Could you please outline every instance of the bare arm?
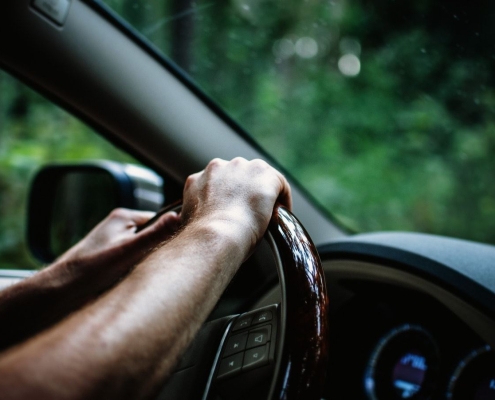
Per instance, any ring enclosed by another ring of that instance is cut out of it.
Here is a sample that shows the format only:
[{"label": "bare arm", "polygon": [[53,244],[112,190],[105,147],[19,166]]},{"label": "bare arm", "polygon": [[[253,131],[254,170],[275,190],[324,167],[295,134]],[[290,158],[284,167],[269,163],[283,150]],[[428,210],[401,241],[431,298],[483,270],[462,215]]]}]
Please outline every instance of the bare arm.
[{"label": "bare arm", "polygon": [[133,233],[137,226],[145,223],[154,213],[117,209],[89,233],[85,238],[59,258],[56,262],[33,276],[0,292],[0,351],[20,342],[57,322],[110,287],[122,277],[154,247],[167,238],[176,230],[178,218],[176,214],[165,214],[157,224],[137,234]]},{"label": "bare arm", "polygon": [[88,307],[36,338],[6,353],[0,360],[0,391],[6,399],[27,398],[36,393],[37,398],[132,398],[149,396],[170,372],[177,359],[206,318],[238,267],[251,251],[266,229],[275,202],[278,198],[290,207],[290,191],[284,178],[262,162],[236,159],[229,163],[217,160],[209,164],[206,170],[189,178],[186,185],[183,210],[186,226],[175,238],[157,250],[139,265],[116,287]]}]

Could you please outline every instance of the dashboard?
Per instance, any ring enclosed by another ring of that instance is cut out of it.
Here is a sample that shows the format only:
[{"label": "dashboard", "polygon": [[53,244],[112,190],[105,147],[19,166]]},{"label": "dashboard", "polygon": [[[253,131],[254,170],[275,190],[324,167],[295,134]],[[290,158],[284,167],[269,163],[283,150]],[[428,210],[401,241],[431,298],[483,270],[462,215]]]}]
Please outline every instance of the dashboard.
[{"label": "dashboard", "polygon": [[[429,235],[408,233],[377,233],[349,237],[318,247],[325,275],[330,303],[329,318],[330,326],[329,359],[325,389],[322,399],[343,400],[397,400],[401,399],[430,400],[495,400],[495,262],[494,247],[472,242]],[[254,305],[260,307],[279,302],[280,294],[279,289],[274,289]]]},{"label": "dashboard", "polygon": [[356,236],[319,248],[326,276],[331,308],[329,317],[331,325],[330,352],[325,399],[390,400],[400,399],[435,400],[495,400],[495,322],[494,315],[495,254],[493,246],[430,235],[406,233],[380,233]]},{"label": "dashboard", "polygon": [[341,297],[340,304],[331,316],[330,360],[325,398],[332,399],[394,400],[399,399],[466,399],[480,400],[495,399],[495,354],[487,343],[469,326],[450,310],[432,297],[418,291],[384,284],[361,281],[349,281],[341,284],[339,288],[330,288],[329,292]]}]

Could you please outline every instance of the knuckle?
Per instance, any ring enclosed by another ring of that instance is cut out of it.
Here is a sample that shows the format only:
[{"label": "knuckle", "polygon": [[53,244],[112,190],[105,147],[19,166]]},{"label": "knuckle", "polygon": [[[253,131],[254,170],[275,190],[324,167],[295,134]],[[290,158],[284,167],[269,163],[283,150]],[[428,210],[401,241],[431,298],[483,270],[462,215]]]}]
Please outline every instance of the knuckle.
[{"label": "knuckle", "polygon": [[257,158],[255,160],[254,158],[251,162],[254,164],[262,166],[269,166],[267,162],[261,159]]},{"label": "knuckle", "polygon": [[234,158],[231,161],[234,165],[239,164],[241,164],[246,162],[248,161],[244,158],[239,156]]},{"label": "knuckle", "polygon": [[124,220],[131,219],[131,214],[130,216],[131,211],[126,208],[119,207],[114,209],[109,213],[107,218],[109,219],[118,220]]},{"label": "knuckle", "polygon": [[257,169],[261,171],[270,170],[273,168],[265,161],[261,159],[255,159],[251,161],[252,165]]},{"label": "knuckle", "polygon": [[187,188],[191,186],[194,182],[196,179],[196,174],[192,174],[194,175],[189,175],[186,179],[185,184],[185,188]]},{"label": "knuckle", "polygon": [[226,161],[222,159],[218,158],[213,158],[208,164],[204,170],[204,172],[206,176],[210,176],[212,172],[217,170],[219,168],[226,163]]},{"label": "knuckle", "polygon": [[210,168],[219,166],[225,163],[226,162],[222,159],[218,158],[213,158],[208,164],[207,169],[208,167]]},{"label": "knuckle", "polygon": [[120,207],[118,207],[111,211],[109,215],[111,218],[118,219],[122,219],[127,217],[129,212],[127,209]]}]

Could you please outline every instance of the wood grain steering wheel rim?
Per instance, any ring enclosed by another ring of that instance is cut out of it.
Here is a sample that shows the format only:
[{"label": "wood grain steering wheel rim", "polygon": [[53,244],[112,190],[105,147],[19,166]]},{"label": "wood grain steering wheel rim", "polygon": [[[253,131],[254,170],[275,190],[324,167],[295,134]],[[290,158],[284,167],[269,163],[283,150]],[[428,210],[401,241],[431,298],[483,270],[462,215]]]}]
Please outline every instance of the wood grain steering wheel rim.
[{"label": "wood grain steering wheel rim", "polygon": [[275,377],[270,391],[269,400],[320,400],[325,383],[328,354],[328,297],[323,269],[317,250],[306,230],[293,214],[281,205],[276,205],[266,235],[276,259],[282,294],[281,321],[281,332],[278,345],[278,355],[275,368]]}]

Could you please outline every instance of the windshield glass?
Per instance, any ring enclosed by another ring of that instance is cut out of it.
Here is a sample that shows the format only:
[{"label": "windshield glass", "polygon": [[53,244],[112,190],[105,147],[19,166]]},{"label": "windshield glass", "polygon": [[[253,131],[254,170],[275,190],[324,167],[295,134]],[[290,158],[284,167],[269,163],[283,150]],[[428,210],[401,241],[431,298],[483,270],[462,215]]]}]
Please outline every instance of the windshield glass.
[{"label": "windshield glass", "polygon": [[495,188],[494,184],[495,114],[494,66],[495,48],[493,40],[495,3],[487,0],[471,2],[422,0],[407,2],[388,0],[328,0],[324,1],[264,0],[198,1],[184,0],[107,0],[108,5],[119,13],[166,55],[188,73],[192,78],[310,191],[321,204],[347,226],[357,231],[392,230],[410,230],[442,234],[495,243]]}]

